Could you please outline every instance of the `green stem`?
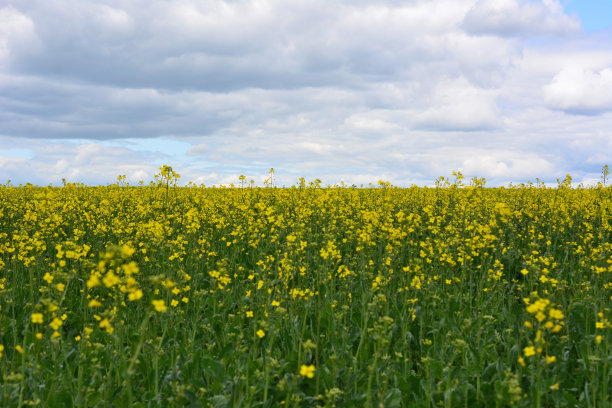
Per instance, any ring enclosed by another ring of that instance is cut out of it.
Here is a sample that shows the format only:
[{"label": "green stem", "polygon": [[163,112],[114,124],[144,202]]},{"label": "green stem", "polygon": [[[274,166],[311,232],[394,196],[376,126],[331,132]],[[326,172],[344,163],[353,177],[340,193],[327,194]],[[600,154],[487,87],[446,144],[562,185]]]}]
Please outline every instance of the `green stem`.
[{"label": "green stem", "polygon": [[151,316],[150,312],[145,318],[142,323],[139,329],[140,337],[139,342],[133,356],[130,360],[130,363],[126,372],[126,377],[125,381],[128,392],[128,398],[130,407],[133,403],[133,396],[131,384],[131,378],[135,370],[134,369],[138,361],[139,356],[141,352],[145,337],[144,335],[146,332],[146,327]]}]

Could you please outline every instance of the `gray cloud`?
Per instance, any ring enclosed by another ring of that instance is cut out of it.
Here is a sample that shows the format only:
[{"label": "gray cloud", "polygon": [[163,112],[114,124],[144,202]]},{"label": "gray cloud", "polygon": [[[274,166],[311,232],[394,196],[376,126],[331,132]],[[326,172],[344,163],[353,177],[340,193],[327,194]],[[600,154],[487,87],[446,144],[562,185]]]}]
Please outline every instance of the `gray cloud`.
[{"label": "gray cloud", "polygon": [[[36,52],[23,47],[14,47],[9,66],[20,74],[43,75],[117,87],[224,92],[247,88],[281,89],[305,87],[334,86],[360,88],[365,83],[410,78],[424,66],[436,69],[437,64],[450,64],[468,71],[479,66],[489,71],[506,63],[508,58],[473,51],[479,48],[497,49],[504,42],[497,39],[494,48],[490,40],[462,35],[458,27],[473,1],[463,0],[407,3],[363,2],[294,2],[290,5],[282,1],[261,2],[249,1],[231,2],[213,1],[145,2],[135,1],[127,4],[108,1],[103,4],[61,1],[40,3],[24,0],[20,18],[30,20],[40,45]],[[58,3],[69,3],[70,7],[58,7]]]}]

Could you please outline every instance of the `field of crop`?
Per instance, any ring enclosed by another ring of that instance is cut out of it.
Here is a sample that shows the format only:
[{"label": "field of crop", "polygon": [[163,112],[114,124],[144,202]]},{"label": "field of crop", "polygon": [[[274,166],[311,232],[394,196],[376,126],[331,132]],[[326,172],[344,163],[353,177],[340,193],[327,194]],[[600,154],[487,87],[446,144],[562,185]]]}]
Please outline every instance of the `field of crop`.
[{"label": "field of crop", "polygon": [[504,407],[610,407],[612,386],[612,262],[611,187],[571,188],[567,180],[556,188],[533,185],[503,188],[463,187],[442,181],[437,188],[395,188],[382,183],[378,188],[318,187],[318,182],[289,188],[209,188],[172,186],[173,173],[161,172],[158,185],[90,187],[68,184],[62,187],[0,186],[0,406],[99,407],[183,406],[222,407]]}]

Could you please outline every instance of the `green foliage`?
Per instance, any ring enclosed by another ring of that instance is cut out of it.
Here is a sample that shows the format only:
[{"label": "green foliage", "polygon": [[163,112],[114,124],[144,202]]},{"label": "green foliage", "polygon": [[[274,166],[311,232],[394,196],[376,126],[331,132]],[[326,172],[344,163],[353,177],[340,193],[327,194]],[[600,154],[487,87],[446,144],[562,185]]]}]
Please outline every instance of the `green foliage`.
[{"label": "green foliage", "polygon": [[[246,177],[241,175],[239,188],[178,187],[179,175],[165,165],[150,186],[130,187],[121,175],[115,185],[95,188],[68,183],[61,187],[0,187],[0,406],[150,407],[182,406],[203,407],[379,407],[468,406],[523,407],[610,406],[612,326],[612,227],[609,220],[612,191],[609,187],[573,188],[569,176],[554,189],[531,185],[509,188],[485,188],[485,179],[472,178],[469,186],[462,184],[463,175],[456,171],[454,180],[439,178],[436,188],[397,188],[382,180],[377,188],[321,187],[321,180],[301,180],[292,188],[245,188]],[[265,186],[274,186],[272,168]]]}]

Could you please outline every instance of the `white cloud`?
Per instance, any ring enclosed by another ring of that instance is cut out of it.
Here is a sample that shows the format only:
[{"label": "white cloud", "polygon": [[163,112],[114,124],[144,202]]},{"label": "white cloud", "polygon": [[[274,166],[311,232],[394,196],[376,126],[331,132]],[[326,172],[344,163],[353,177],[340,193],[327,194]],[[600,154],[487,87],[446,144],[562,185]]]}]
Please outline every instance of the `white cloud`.
[{"label": "white cloud", "polygon": [[126,11],[118,8],[114,8],[107,5],[94,5],[89,9],[90,13],[89,19],[97,24],[99,30],[108,34],[112,37],[119,35],[126,35],[133,26],[133,20]]},{"label": "white cloud", "polygon": [[431,107],[422,113],[416,115],[415,121],[416,127],[434,130],[463,130],[468,131],[492,129],[499,125],[498,113],[495,103],[496,92],[477,88],[473,86],[464,78],[441,82],[434,91]]},{"label": "white cloud", "polygon": [[371,111],[351,115],[343,122],[350,128],[359,132],[386,132],[392,130],[397,130],[401,129],[396,118],[387,117],[394,112],[375,110],[369,110]]},{"label": "white cloud", "polygon": [[[591,117],[588,123],[564,112],[602,113],[608,109],[606,96],[590,89],[598,83],[601,89],[612,59],[605,34],[577,34],[578,20],[564,14],[558,1],[396,0],[214,0],[54,1],[18,0],[0,11],[0,90],[0,146],[11,150],[0,160],[3,172],[23,181],[58,182],[63,177],[94,184],[114,182],[118,173],[150,181],[160,163],[171,164],[187,179],[216,185],[242,173],[259,181],[271,166],[278,170],[279,184],[293,184],[299,176],[359,184],[386,178],[395,183],[427,183],[462,166],[494,183],[517,177],[544,177],[561,169],[586,175],[605,155],[610,124],[607,114]],[[559,87],[565,69],[577,66],[585,71],[583,92]],[[596,103],[582,100],[587,92],[597,93]]]},{"label": "white cloud", "polygon": [[568,34],[580,30],[580,21],[575,17],[566,15],[558,0],[544,0],[540,1],[526,0],[479,0],[467,14],[462,26],[470,33],[481,34],[490,34],[503,36],[556,35]]},{"label": "white cloud", "polygon": [[31,18],[21,13],[14,8],[10,7],[0,8],[0,68],[8,63],[13,53],[18,50],[27,50],[32,53],[38,45],[34,24]]},{"label": "white cloud", "polygon": [[199,157],[203,157],[210,151],[209,147],[205,144],[199,144],[191,147],[187,150],[186,155],[188,156]]},{"label": "white cloud", "polygon": [[551,161],[537,153],[529,152],[519,152],[503,150],[473,150],[465,154],[460,167],[466,173],[474,176],[481,175],[487,175],[493,178],[511,180],[519,180],[530,179],[535,182],[535,178],[550,174],[554,174],[555,167]]},{"label": "white cloud", "polygon": [[608,111],[612,111],[612,69],[608,68],[597,71],[577,67],[564,69],[555,75],[551,82],[543,88],[544,97],[549,106],[554,109],[558,109],[568,113],[589,115],[590,114],[600,114]]},{"label": "white cloud", "polygon": [[[49,141],[45,143],[35,142],[26,139],[0,138],[0,172],[8,179],[13,180],[13,184],[29,182],[41,185],[53,184],[58,185],[64,177],[68,182],[81,182],[95,185],[114,183],[119,174],[126,174],[129,182],[135,183],[142,179],[147,182],[153,179],[153,175],[157,172],[158,163],[164,160],[163,155],[154,156],[125,148],[108,147],[95,142],[82,141],[78,142],[58,141]],[[28,148],[29,158],[3,157],[2,152],[6,146],[16,146],[20,148]]]}]

